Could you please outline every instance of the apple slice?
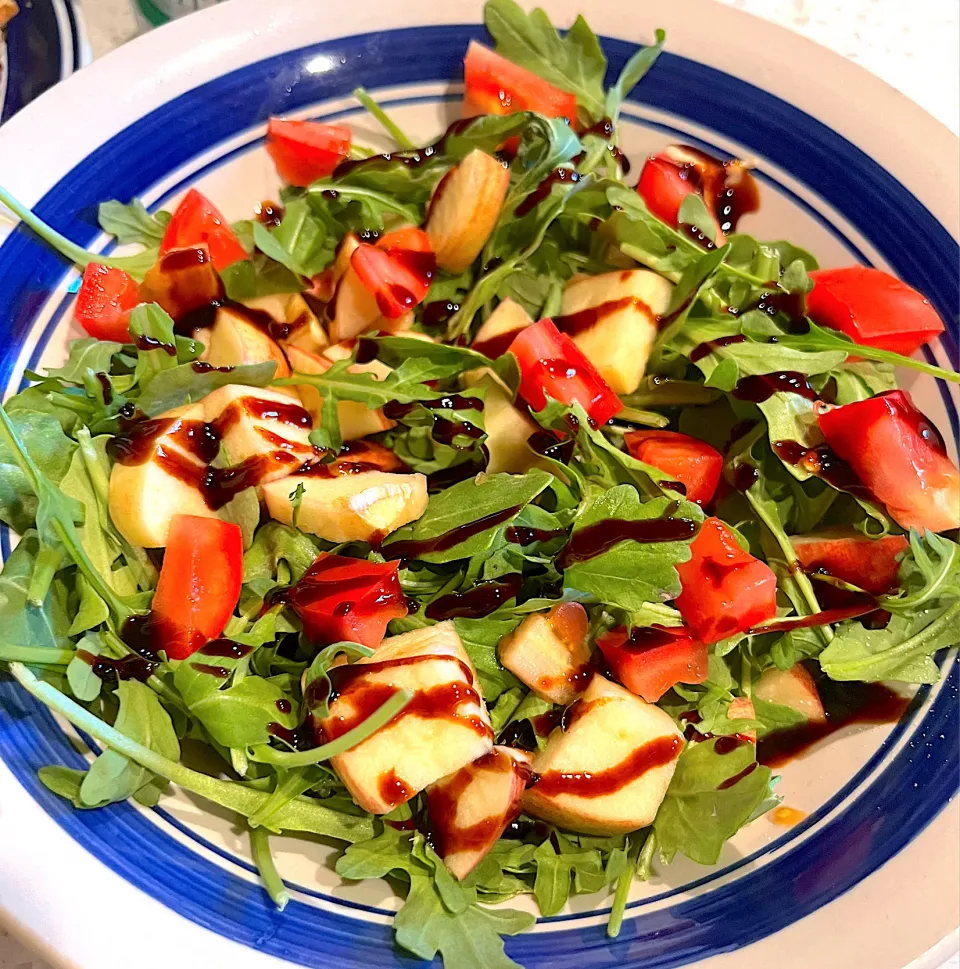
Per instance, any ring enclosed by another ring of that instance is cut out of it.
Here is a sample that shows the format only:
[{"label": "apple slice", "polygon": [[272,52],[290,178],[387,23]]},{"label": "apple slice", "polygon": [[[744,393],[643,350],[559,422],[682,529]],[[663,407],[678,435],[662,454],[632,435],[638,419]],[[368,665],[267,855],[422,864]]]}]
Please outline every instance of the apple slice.
[{"label": "apple slice", "polygon": [[[346,440],[355,440],[390,429],[395,426],[396,422],[386,418],[381,408],[369,409],[360,401],[339,401],[338,408],[342,437]],[[294,346],[287,346],[287,356],[294,373],[317,374],[326,372],[332,364],[328,355],[319,356]],[[296,388],[306,408],[311,414],[315,423],[319,423],[321,419],[323,400],[318,390],[309,384],[298,384]],[[371,361],[366,364],[355,364],[349,368],[350,372],[369,372],[381,380],[390,370],[378,361]]]},{"label": "apple slice", "polygon": [[533,467],[542,466],[549,470],[547,463],[529,446],[528,439],[540,429],[527,415],[514,406],[512,396],[494,373],[487,368],[480,368],[463,374],[462,381],[465,388],[475,387],[484,389],[484,421],[487,437],[484,444],[488,454],[487,473],[507,472],[521,474]]},{"label": "apple slice", "polygon": [[[748,697],[737,697],[728,705],[727,716],[729,720],[748,719],[752,720],[755,719],[755,709],[751,699]],[[757,735],[756,730],[752,729],[735,735],[756,744],[757,740]]]},{"label": "apple slice", "polygon": [[803,665],[797,664],[787,671],[771,668],[763,672],[753,688],[754,698],[788,707],[813,722],[826,722],[826,714],[813,677]]},{"label": "apple slice", "polygon": [[529,781],[533,778],[532,769],[533,755],[526,751],[495,745],[492,750],[477,760],[429,786],[426,793],[432,839],[435,849],[457,879],[462,880],[475,868],[521,811],[523,794]]},{"label": "apple slice", "polygon": [[[286,476],[299,464],[321,454],[308,440],[314,423],[308,411],[284,394],[270,388],[257,388],[239,385],[226,385],[209,394],[202,402],[204,418],[214,429],[231,464],[236,465],[260,456],[276,456],[276,467],[260,478],[261,483]],[[291,455],[297,460],[288,460]]]},{"label": "apple slice", "polygon": [[428,501],[426,476],[419,474],[399,474],[371,471],[352,474],[339,474],[336,468],[325,470],[327,466],[317,465],[313,474],[296,474],[263,485],[263,492],[269,513],[274,518],[287,524],[293,524],[294,506],[292,496],[301,484],[303,488],[296,525],[302,530],[333,542],[361,541],[375,543],[402,526],[419,518],[425,510]]},{"label": "apple slice", "polygon": [[571,337],[615,393],[630,394],[636,390],[643,376],[650,350],[658,328],[658,320],[668,309],[673,286],[655,272],[640,269],[619,271],[592,276],[577,275],[565,286],[560,316],[553,318],[557,328]]},{"label": "apple slice", "polygon": [[274,377],[286,377],[290,375],[290,369],[281,347],[266,333],[238,311],[223,306],[217,312],[214,324],[209,333],[205,358],[212,366],[236,366],[274,361],[278,365]]},{"label": "apple slice", "polygon": [[385,639],[372,655],[330,673],[335,697],[329,704],[329,716],[318,722],[318,740],[333,740],[357,725],[398,690],[407,689],[414,695],[409,705],[397,717],[360,744],[330,762],[361,808],[376,814],[388,813],[423,789],[486,754],[493,747],[493,733],[474,670],[452,621]]},{"label": "apple slice", "polygon": [[564,602],[543,613],[534,613],[526,617],[516,629],[499,642],[499,659],[505,668],[512,672],[541,699],[566,706],[574,701],[592,679],[591,650],[588,644],[588,618],[582,605],[574,602]]},{"label": "apple slice", "polygon": [[374,295],[362,282],[351,264],[351,256],[360,244],[356,237],[350,234],[341,243],[333,269],[336,287],[331,306],[327,311],[332,317],[328,324],[329,337],[333,343],[352,339],[368,329],[372,329],[382,315]]},{"label": "apple slice", "polygon": [[488,240],[499,218],[509,183],[509,172],[499,160],[476,148],[444,177],[434,191],[430,205],[426,228],[439,267],[452,274],[461,273],[473,263]]},{"label": "apple slice", "polygon": [[201,439],[205,428],[202,404],[191,404],[165,413],[147,422],[141,422],[127,438],[119,437],[115,440],[121,444],[120,454],[111,471],[108,493],[108,506],[111,519],[122,536],[133,545],[148,548],[165,547],[172,517],[177,514],[205,517],[217,517],[204,498],[200,487],[208,464],[192,445]]},{"label": "apple slice", "polygon": [[488,319],[481,325],[473,339],[471,349],[494,360],[507,351],[515,336],[526,327],[532,325],[533,321],[524,308],[508,297],[501,301]]},{"label": "apple slice", "polygon": [[581,834],[612,836],[643,828],[652,822],[665,795],[684,745],[683,736],[667,713],[600,675],[595,675],[586,690],[567,714],[565,729],[555,729],[532,765],[540,780],[524,793],[523,803],[526,813]]}]

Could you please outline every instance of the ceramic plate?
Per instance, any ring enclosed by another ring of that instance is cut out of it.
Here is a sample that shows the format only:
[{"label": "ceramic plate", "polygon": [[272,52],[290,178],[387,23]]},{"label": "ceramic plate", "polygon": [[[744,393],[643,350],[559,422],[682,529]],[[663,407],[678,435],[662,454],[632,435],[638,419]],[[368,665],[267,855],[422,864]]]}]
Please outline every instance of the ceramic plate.
[{"label": "ceramic plate", "polygon": [[20,11],[7,26],[5,41],[0,40],[0,122],[6,120],[28,103],[90,61],[90,55],[79,8],[70,0],[28,0],[20,3]]},{"label": "ceramic plate", "polygon": [[[141,197],[151,206],[169,206],[192,184],[209,194],[231,219],[249,216],[253,204],[279,190],[262,142],[267,115],[348,120],[369,144],[381,137],[349,95],[359,83],[372,90],[406,130],[428,141],[458,111],[462,57],[469,39],[483,37],[479,5],[463,0],[321,6],[292,0],[234,0],[138,39],[55,89],[0,130],[0,181],[71,239],[95,248],[107,242],[95,226],[95,205],[100,199]],[[958,905],[956,792],[960,717],[957,663],[953,653],[942,659],[942,681],[920,691],[898,725],[847,731],[784,768],[780,792],[806,819],[788,830],[763,818],[740,833],[714,870],[679,862],[635,890],[623,931],[615,942],[605,938],[606,898],[587,898],[507,944],[508,952],[529,969],[678,966],[900,969],[915,958],[931,968],[950,955]],[[657,25],[667,28],[669,49],[624,112],[624,148],[636,163],[654,147],[678,140],[721,154],[756,158],[765,204],[742,228],[761,237],[788,238],[815,252],[824,266],[855,262],[886,267],[928,295],[952,327],[926,355],[944,366],[957,358],[958,154],[955,138],[920,109],[860,69],[792,34],[706,0],[625,10],[617,0],[591,0],[588,12],[615,71]],[[279,863],[295,900],[279,915],[260,889],[242,837],[230,819],[181,794],[168,797],[153,811],[126,804],[78,813],[39,785],[34,771],[48,762],[82,766],[89,749],[8,681],[0,687],[0,902],[18,929],[44,945],[54,964],[93,969],[208,966],[257,969],[283,964],[340,969],[411,967],[416,963],[393,948],[389,922],[397,903],[387,884],[341,885],[320,842],[278,838]],[[0,379],[12,392],[25,370],[60,361],[67,339],[77,335],[68,312],[77,276],[20,228],[0,245]],[[905,374],[904,383],[948,436],[957,435],[957,397],[932,381]],[[557,23],[572,22],[578,0],[555,0],[547,5]],[[99,104],[110,110],[77,113],[77,104]]]}]

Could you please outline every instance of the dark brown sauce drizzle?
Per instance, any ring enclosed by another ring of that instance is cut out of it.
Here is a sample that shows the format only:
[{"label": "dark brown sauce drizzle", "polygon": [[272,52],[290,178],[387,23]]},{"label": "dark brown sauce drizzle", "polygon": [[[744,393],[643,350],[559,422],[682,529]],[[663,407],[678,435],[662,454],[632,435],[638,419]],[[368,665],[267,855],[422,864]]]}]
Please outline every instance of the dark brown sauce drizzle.
[{"label": "dark brown sauce drizzle", "polygon": [[524,546],[528,546],[535,543],[549,541],[565,533],[564,529],[551,530],[547,529],[540,529],[524,526],[509,526],[505,531],[505,537],[508,542]]},{"label": "dark brown sauce drizzle", "polygon": [[529,437],[528,444],[535,452],[563,464],[568,464],[572,458],[575,447],[575,442],[573,438],[561,439],[548,431],[541,430],[536,432]]},{"label": "dark brown sauce drizzle", "polygon": [[803,373],[791,371],[750,376],[740,379],[732,392],[737,399],[761,404],[776,393],[793,393],[812,401],[818,400],[818,396]]},{"label": "dark brown sauce drizzle", "polygon": [[524,330],[523,326],[502,333],[484,340],[473,342],[471,349],[491,359],[496,359],[506,353],[516,337]]},{"label": "dark brown sauce drizzle", "polygon": [[746,341],[746,337],[741,334],[733,334],[702,343],[696,346],[689,354],[689,360],[694,363],[705,357],[717,349],[727,346],[741,343]]},{"label": "dark brown sauce drizzle", "polygon": [[196,662],[194,662],[189,665],[198,672],[207,674],[215,677],[219,679],[227,679],[230,675],[230,671],[227,667]]},{"label": "dark brown sauce drizzle", "polygon": [[500,579],[476,583],[474,587],[463,593],[453,593],[442,596],[432,602],[426,607],[425,614],[427,618],[439,621],[455,618],[481,618],[495,611],[500,605],[517,596],[522,586],[523,578],[521,574],[510,574]]},{"label": "dark brown sauce drizzle", "polygon": [[647,304],[635,297],[628,296],[604,302],[593,307],[589,307],[576,313],[554,317],[553,322],[560,331],[572,337],[576,336],[592,328],[609,316],[631,307],[636,309],[647,316],[651,320],[655,320],[656,316]]},{"label": "dark brown sauce drizzle", "polygon": [[449,301],[435,301],[422,306],[421,317],[421,325],[428,329],[438,329],[444,326],[460,309],[460,304]]},{"label": "dark brown sauce drizzle", "polygon": [[388,559],[414,559],[425,554],[445,551],[488,529],[503,523],[516,515],[522,506],[514,506],[481,518],[429,539],[397,541],[385,545],[381,550],[381,554]]},{"label": "dark brown sauce drizzle", "polygon": [[772,442],[772,448],[779,458],[786,463],[802,467],[809,472],[816,475],[837,489],[847,492],[866,501],[877,502],[876,498],[860,479],[849,464],[842,459],[825,443],[814,448],[808,448],[796,441],[784,440]]},{"label": "dark brown sauce drizzle", "polygon": [[135,679],[143,682],[147,681],[159,665],[158,661],[148,659],[139,655],[131,655],[116,659],[108,657],[96,655],[83,648],[76,650],[76,657],[90,666],[94,674],[100,679],[107,682],[112,682],[119,680]]},{"label": "dark brown sauce drizzle", "polygon": [[550,195],[553,185],[566,182],[572,184],[580,181],[581,176],[575,171],[569,168],[559,167],[549,174],[520,204],[515,211],[515,216],[520,219],[532,211],[544,200]]},{"label": "dark brown sauce drizzle", "polygon": [[278,203],[268,200],[264,200],[255,207],[255,214],[257,221],[269,228],[278,228],[280,225],[284,216],[284,211],[283,206]]},{"label": "dark brown sauce drizzle", "polygon": [[617,519],[604,520],[575,531],[557,559],[557,568],[562,571],[580,562],[586,561],[604,553],[619,543],[628,540],[643,543],[682,541],[692,538],[700,528],[696,522],[687,518],[666,518],[632,521]]},{"label": "dark brown sauce drizzle", "polygon": [[206,643],[198,652],[204,656],[224,658],[241,659],[248,655],[252,651],[253,647],[225,638],[219,638]]}]

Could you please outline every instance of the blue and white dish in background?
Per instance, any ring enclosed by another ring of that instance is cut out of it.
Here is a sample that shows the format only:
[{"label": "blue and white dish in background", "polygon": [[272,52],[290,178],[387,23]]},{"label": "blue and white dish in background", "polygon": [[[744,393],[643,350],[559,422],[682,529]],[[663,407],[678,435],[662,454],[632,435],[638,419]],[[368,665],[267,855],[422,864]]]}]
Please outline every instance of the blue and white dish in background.
[{"label": "blue and white dish in background", "polygon": [[[371,89],[415,140],[430,141],[459,109],[461,60],[469,39],[481,38],[480,0],[413,0],[329,6],[296,0],[233,0],[121,47],[0,130],[0,181],[56,228],[87,247],[106,244],[94,217],[96,202],[111,196],[169,208],[193,184],[211,196],[230,219],[249,216],[255,203],[279,190],[263,144],[265,119],[272,114],[349,122],[360,142],[387,147],[349,93],[360,83]],[[506,943],[508,953],[529,969],[809,969],[935,969],[953,949],[950,941],[927,952],[956,927],[960,665],[953,653],[943,658],[941,683],[920,691],[900,724],[844,733],[784,768],[779,793],[808,817],[789,831],[763,818],[740,833],[714,870],[678,861],[647,885],[637,885],[619,939],[604,935],[609,899],[580,896],[569,909]],[[859,262],[888,268],[925,292],[948,322],[948,331],[928,355],[942,365],[956,365],[958,233],[957,143],[947,130],[863,70],[789,33],[707,0],[688,0],[682,5],[639,5],[626,24],[621,0],[550,0],[545,5],[558,23],[570,23],[580,7],[601,35],[614,72],[656,25],[668,28],[668,50],[624,111],[624,149],[637,165],[650,150],[674,140],[756,160],[765,204],[742,228],[764,238],[788,238],[818,254],[825,266]],[[40,785],[35,769],[51,762],[79,767],[90,754],[84,741],[8,681],[0,683],[0,914],[46,945],[55,966],[97,969],[169,969],[169,965],[269,969],[292,965],[336,969],[413,969],[421,964],[393,948],[390,923],[398,901],[387,883],[342,884],[332,870],[330,850],[316,839],[276,838],[278,864],[293,898],[278,914],[257,881],[244,838],[230,818],[182,793],[167,797],[153,810],[126,804],[80,813]],[[61,363],[67,339],[80,335],[69,314],[76,275],[21,228],[5,234],[0,220],[0,390],[14,392],[24,372]],[[957,396],[928,378],[905,373],[903,382],[948,437],[957,437]],[[78,103],[109,108],[75,118]],[[0,529],[0,558],[9,552],[12,536]]]},{"label": "blue and white dish in background", "polygon": [[90,53],[78,5],[70,0],[19,0],[21,10],[6,27],[4,39],[0,39],[0,123],[7,120],[28,103],[90,61]]}]

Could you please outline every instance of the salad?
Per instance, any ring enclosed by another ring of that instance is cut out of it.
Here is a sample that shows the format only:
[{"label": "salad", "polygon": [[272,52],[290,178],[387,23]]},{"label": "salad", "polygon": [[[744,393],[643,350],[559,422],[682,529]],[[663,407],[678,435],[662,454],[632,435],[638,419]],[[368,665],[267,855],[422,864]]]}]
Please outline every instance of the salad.
[{"label": "salad", "polygon": [[[944,328],[924,296],[877,268],[820,269],[813,255],[786,241],[758,241],[737,227],[763,200],[749,164],[673,144],[642,161],[623,155],[617,121],[625,98],[657,60],[665,39],[638,50],[609,89],[601,45],[581,17],[566,34],[508,0],[488,0],[484,15],[496,49],[473,42],[465,53],[463,115],[429,146],[416,146],[362,89],[358,96],[398,145],[385,155],[355,144],[346,126],[271,118],[265,146],[286,186],[277,201],[251,199],[249,219],[230,225],[211,200],[191,189],[172,213],[106,200],[99,221],[132,255],[84,252],[0,189],[0,202],[83,271],[73,315],[84,332],[62,366],[48,370],[0,407],[0,518],[22,536],[0,573],[0,664],[31,694],[103,746],[87,770],[45,766],[42,783],[83,810],[131,799],[151,807],[175,784],[235,813],[246,827],[265,890],[281,909],[290,898],[270,854],[272,834],[306,832],[337,846],[343,879],[389,878],[406,900],[393,924],[401,948],[458,969],[514,967],[502,943],[535,919],[500,902],[531,894],[543,915],[557,914],[575,893],[612,893],[609,935],[618,934],[632,884],[679,854],[709,866],[739,829],[777,806],[774,768],[845,723],[896,718],[909,700],[882,683],[931,684],[960,623],[960,475],[936,429],[896,384],[897,366],[957,383],[960,377],[911,356]],[[199,770],[180,756],[185,742],[207,746],[220,770]]]}]

